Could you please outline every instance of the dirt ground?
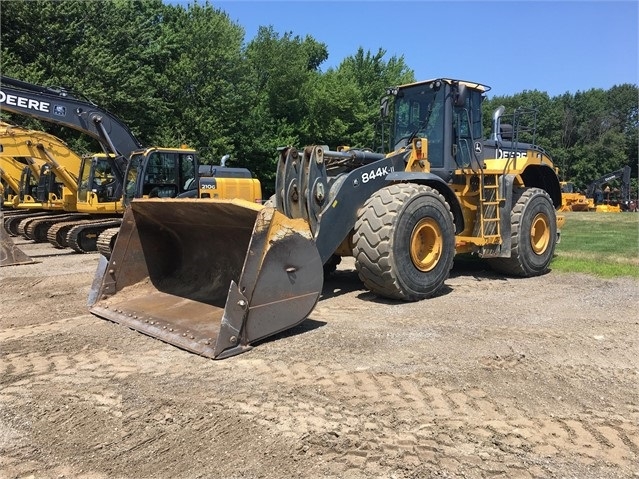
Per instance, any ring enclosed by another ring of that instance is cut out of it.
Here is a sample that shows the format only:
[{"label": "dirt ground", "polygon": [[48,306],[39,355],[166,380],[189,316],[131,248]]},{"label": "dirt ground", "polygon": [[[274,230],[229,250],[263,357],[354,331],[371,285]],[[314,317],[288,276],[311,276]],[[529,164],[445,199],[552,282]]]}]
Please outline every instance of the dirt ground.
[{"label": "dirt ground", "polygon": [[551,274],[531,279],[504,278],[470,265],[456,265],[442,296],[410,305],[380,300],[364,290],[349,260],[340,265],[335,277],[326,281],[323,296],[309,319],[294,329],[263,342],[246,354],[219,361],[199,357],[87,313],[86,301],[98,259],[97,254],[79,255],[19,240],[18,245],[40,263],[0,268],[0,477],[5,478],[414,478],[639,478],[639,282],[631,279],[603,280],[583,275]]}]

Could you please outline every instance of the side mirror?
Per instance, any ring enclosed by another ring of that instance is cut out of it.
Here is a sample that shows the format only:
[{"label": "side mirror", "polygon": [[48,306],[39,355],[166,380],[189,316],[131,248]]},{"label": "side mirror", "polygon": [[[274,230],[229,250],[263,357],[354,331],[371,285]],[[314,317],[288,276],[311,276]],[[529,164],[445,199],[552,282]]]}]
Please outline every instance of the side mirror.
[{"label": "side mirror", "polygon": [[455,95],[454,102],[454,106],[457,107],[462,107],[465,105],[468,94],[468,91],[466,85],[459,83],[461,84],[457,84],[457,89]]},{"label": "side mirror", "polygon": [[380,104],[380,113],[382,118],[387,118],[389,115],[390,104],[390,100],[389,96],[385,96],[381,99]]}]

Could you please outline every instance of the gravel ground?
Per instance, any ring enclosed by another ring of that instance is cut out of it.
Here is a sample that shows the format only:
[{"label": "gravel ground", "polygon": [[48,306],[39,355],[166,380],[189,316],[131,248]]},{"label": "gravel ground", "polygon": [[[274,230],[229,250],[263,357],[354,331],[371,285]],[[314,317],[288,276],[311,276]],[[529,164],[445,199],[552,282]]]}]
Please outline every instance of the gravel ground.
[{"label": "gravel ground", "polygon": [[526,279],[504,278],[477,267],[457,263],[442,295],[416,304],[380,300],[364,290],[349,259],[325,283],[322,299],[302,325],[265,341],[246,354],[219,361],[202,358],[87,313],[86,301],[98,259],[96,254],[81,255],[19,240],[18,245],[39,263],[0,268],[2,303],[0,315],[0,477],[7,478],[349,478],[639,478],[639,356],[639,282],[631,279],[607,280],[552,272],[541,277]]}]

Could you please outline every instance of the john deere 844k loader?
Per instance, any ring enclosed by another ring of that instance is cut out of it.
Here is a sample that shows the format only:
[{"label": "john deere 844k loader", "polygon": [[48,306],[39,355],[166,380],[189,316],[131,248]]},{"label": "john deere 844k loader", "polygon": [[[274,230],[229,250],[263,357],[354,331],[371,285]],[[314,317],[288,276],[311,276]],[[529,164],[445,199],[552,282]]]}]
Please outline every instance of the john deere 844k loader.
[{"label": "john deere 844k loader", "polygon": [[127,211],[110,261],[99,266],[90,299],[92,313],[204,356],[221,359],[248,350],[254,342],[301,323],[312,311],[322,291],[324,266],[331,267],[339,256],[354,255],[357,271],[365,286],[378,295],[412,302],[436,295],[446,282],[456,253],[473,253],[488,260],[494,268],[509,275],[532,276],[547,273],[559,235],[556,208],[561,207],[561,189],[550,155],[534,144],[534,131],[524,131],[521,114],[514,115],[510,125],[502,123],[503,107],[494,112],[492,137],[482,140],[481,102],[487,86],[465,81],[438,79],[392,88],[382,103],[382,111],[392,119],[392,152],[387,154],[358,150],[331,151],[320,145],[280,150],[273,206],[261,207],[242,201],[135,199]]}]

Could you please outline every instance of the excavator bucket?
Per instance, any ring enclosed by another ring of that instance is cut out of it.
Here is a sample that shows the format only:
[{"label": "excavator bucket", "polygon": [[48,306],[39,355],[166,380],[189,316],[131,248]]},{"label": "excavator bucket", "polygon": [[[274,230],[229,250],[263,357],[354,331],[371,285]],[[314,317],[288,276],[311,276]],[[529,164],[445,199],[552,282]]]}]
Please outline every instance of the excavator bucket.
[{"label": "excavator bucket", "polygon": [[33,259],[16,246],[11,237],[2,226],[3,222],[3,215],[0,215],[0,241],[1,245],[0,256],[0,267],[25,264],[36,263]]},{"label": "excavator bucket", "polygon": [[301,323],[311,312],[319,298],[323,283],[323,267],[307,223],[299,219],[290,219],[271,208],[240,200],[168,199],[135,199],[127,209],[110,260],[103,259],[96,274],[89,300],[92,313],[202,356],[221,359],[247,351],[255,342]]}]

